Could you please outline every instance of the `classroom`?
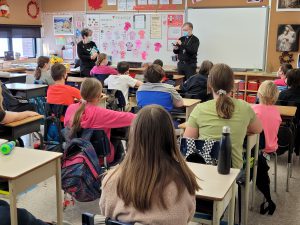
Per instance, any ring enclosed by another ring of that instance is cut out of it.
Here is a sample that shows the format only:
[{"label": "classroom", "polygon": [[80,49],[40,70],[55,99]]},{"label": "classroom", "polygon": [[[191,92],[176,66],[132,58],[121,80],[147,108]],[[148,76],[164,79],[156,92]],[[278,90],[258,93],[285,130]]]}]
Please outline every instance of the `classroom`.
[{"label": "classroom", "polygon": [[0,0],[0,225],[250,225],[300,225],[300,216],[300,41],[300,0],[62,0]]}]

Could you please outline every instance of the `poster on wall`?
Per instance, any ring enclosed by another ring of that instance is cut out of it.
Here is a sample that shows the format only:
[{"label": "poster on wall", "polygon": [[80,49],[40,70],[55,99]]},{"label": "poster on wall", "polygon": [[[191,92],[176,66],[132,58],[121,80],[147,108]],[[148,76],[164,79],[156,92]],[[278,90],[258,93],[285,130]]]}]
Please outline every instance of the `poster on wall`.
[{"label": "poster on wall", "polygon": [[168,46],[168,51],[172,51],[173,49],[173,45],[171,44],[175,42],[175,40],[176,40],[182,36],[183,17],[183,15],[172,15],[172,14],[167,16],[167,24],[168,28],[167,32]]},{"label": "poster on wall", "polygon": [[99,45],[100,37],[100,19],[99,15],[87,15],[86,18],[86,27],[93,31],[93,35],[92,36],[93,40],[96,44],[97,46]]},{"label": "poster on wall", "polygon": [[277,11],[300,11],[300,1],[298,0],[277,0]]},{"label": "poster on wall", "polygon": [[283,24],[278,26],[277,38],[277,42],[276,47],[277,51],[282,52],[293,52],[298,51],[299,47],[299,41],[300,23],[299,25],[291,24]]},{"label": "poster on wall", "polygon": [[74,35],[74,29],[73,20],[73,16],[53,16],[53,23],[54,35]]},{"label": "poster on wall", "polygon": [[160,15],[151,15],[150,28],[150,38],[153,39],[160,39],[162,35],[162,20]]}]

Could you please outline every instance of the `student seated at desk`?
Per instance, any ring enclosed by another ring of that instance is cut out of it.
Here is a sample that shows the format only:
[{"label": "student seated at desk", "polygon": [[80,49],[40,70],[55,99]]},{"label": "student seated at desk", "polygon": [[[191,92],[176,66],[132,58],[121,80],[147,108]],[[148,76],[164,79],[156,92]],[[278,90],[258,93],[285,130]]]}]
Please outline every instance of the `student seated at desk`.
[{"label": "student seated at desk", "polygon": [[102,181],[102,192],[100,200],[100,210],[102,215],[124,222],[147,224],[174,225],[187,225],[189,221],[193,218],[195,211],[195,194],[199,187],[196,180],[195,174],[190,170],[180,152],[177,145],[175,135],[172,119],[167,111],[160,106],[154,105],[150,105],[140,110],[134,122],[130,131],[127,153],[122,163],[114,169],[109,171]]},{"label": "student seated at desk", "polygon": [[280,92],[278,100],[283,101],[293,102],[300,103],[300,69],[292,69],[287,72],[287,81],[288,89]]},{"label": "student seated at desk", "polygon": [[[278,108],[274,104],[276,103],[279,93],[276,85],[271,81],[265,80],[260,86],[258,92],[258,96],[260,104],[251,105],[256,114],[258,118],[262,123],[264,134],[265,145],[263,151],[259,156],[257,171],[257,180],[256,184],[258,188],[263,194],[266,200],[266,202],[261,203],[260,212],[261,214],[265,214],[267,211],[270,216],[275,212],[276,206],[271,197],[270,186],[270,180],[268,172],[269,168],[266,159],[266,154],[270,154],[276,152],[278,148],[278,136],[277,138],[279,128],[282,120]],[[265,207],[265,203],[269,203],[267,207]]]},{"label": "student seated at desk", "polygon": [[34,74],[35,80],[39,81],[44,84],[49,85],[55,84],[54,83],[54,81],[49,71],[50,69],[50,61],[49,57],[41,56],[37,59],[37,66]]},{"label": "student seated at desk", "polygon": [[[80,92],[83,99],[80,103],[73,104],[69,106],[67,110],[65,115],[64,122],[65,127],[71,128],[71,137],[75,135],[81,128],[102,129],[104,130],[109,140],[111,136],[111,129],[114,128],[128,127],[131,123],[135,116],[134,114],[125,112],[119,112],[106,109],[99,106],[98,105],[102,95],[102,87],[101,83],[96,79],[92,78],[88,78],[82,83]],[[117,140],[117,141],[111,144],[111,154],[107,158],[107,160],[110,164],[114,159],[115,151],[123,152],[123,147],[121,141]]]},{"label": "student seated at desk", "polygon": [[153,64],[146,69],[144,75],[146,83],[142,84],[139,88],[137,92],[137,103],[139,107],[143,107],[147,105],[154,104],[160,105],[164,107],[167,111],[171,111],[175,107],[183,107],[183,99],[175,89],[175,87],[171,85],[162,82],[162,80],[165,75],[165,73],[161,66],[157,65],[158,64]]},{"label": "student seated at desk", "polygon": [[98,56],[96,63],[96,64],[90,72],[92,76],[95,75],[114,75],[118,74],[118,71],[113,68],[114,67],[108,66],[108,59],[106,54],[102,53]]},{"label": "student seated at desk", "polygon": [[230,94],[234,87],[234,75],[232,69],[228,66],[224,64],[215,64],[211,70],[208,79],[208,88],[212,93],[214,99],[197,105],[192,112],[188,120],[187,127],[184,134],[184,137],[205,140],[220,140],[222,133],[222,126],[229,126],[231,130],[232,154],[232,164],[233,168],[242,168],[243,162],[242,154],[243,150],[243,142],[247,133],[260,133],[262,130],[261,122],[257,119],[253,110],[249,104],[242,100],[235,99],[230,97]]},{"label": "student seated at desk", "polygon": [[143,83],[129,76],[129,63],[125,62],[119,62],[117,66],[117,68],[119,75],[110,75],[106,80],[105,78],[104,84],[108,86],[108,89],[114,89],[122,91],[123,94],[126,101],[127,106],[126,107],[126,111],[130,111],[130,108],[128,100],[129,92],[129,88],[138,87],[142,85]]},{"label": "student seated at desk", "polygon": [[292,69],[293,69],[292,65],[288,63],[283,63],[280,67],[277,73],[277,76],[281,79],[277,79],[273,82],[278,86],[281,87],[285,87],[287,86],[286,81],[287,76],[286,78],[286,76],[288,71]]},{"label": "student seated at desk", "polygon": [[204,61],[203,61],[200,67],[198,74],[192,76],[179,87],[180,89],[183,93],[192,95],[195,98],[201,99],[202,102],[204,102],[210,99],[211,99],[211,95],[207,93],[207,82],[208,76],[210,71],[214,64],[210,61],[206,60]]},{"label": "student seated at desk", "polygon": [[160,65],[163,69],[163,61],[159,59],[157,59],[153,61],[153,65],[154,64]]},{"label": "student seated at desk", "polygon": [[78,89],[65,84],[65,83],[67,76],[67,72],[65,66],[59,63],[55,63],[51,68],[51,75],[53,79],[55,82],[54,84],[49,86],[47,92],[47,103],[53,104],[68,105],[69,105],[75,102],[75,100],[80,100],[81,98],[80,92]]}]

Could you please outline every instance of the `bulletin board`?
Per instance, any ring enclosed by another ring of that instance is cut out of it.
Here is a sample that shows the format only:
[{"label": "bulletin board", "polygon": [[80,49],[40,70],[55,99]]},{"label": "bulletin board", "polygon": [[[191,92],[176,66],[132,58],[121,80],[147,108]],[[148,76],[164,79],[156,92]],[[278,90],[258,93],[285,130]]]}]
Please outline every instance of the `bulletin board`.
[{"label": "bulletin board", "polygon": [[173,44],[181,35],[181,28],[184,21],[184,16],[183,12],[171,13],[136,14],[132,13],[99,14],[86,14],[86,26],[93,30],[93,38],[99,49],[99,51],[111,56],[113,63],[123,60],[125,61],[146,62],[151,62],[156,59],[162,59],[165,65],[175,65],[176,62],[172,62],[173,50]]}]

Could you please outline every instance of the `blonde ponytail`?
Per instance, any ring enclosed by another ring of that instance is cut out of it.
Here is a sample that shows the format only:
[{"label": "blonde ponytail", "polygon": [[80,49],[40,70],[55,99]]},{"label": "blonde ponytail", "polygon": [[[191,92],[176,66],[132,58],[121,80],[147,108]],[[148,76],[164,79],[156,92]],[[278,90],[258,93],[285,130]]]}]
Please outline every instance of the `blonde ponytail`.
[{"label": "blonde ponytail", "polygon": [[71,137],[72,137],[76,136],[77,132],[79,132],[81,129],[81,117],[83,113],[85,110],[86,103],[81,103],[80,107],[77,110],[74,115],[73,119],[72,128]]},{"label": "blonde ponytail", "polygon": [[221,94],[217,100],[216,103],[216,110],[219,117],[225,119],[231,119],[234,111],[234,104],[232,100],[229,96],[222,94]]}]

